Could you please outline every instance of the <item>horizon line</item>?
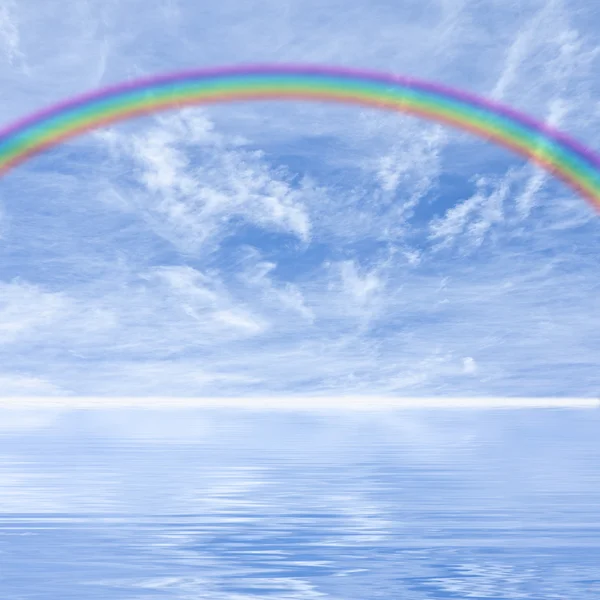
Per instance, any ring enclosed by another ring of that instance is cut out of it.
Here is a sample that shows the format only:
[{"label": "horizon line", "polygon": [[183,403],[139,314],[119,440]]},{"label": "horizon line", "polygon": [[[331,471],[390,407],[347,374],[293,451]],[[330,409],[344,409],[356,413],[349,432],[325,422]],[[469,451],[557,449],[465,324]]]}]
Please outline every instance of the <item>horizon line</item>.
[{"label": "horizon line", "polygon": [[295,396],[196,397],[140,396],[12,396],[0,397],[0,409],[91,409],[95,410],[124,408],[147,409],[183,409],[202,408],[225,409],[303,411],[337,410],[346,411],[358,411],[438,409],[474,409],[479,410],[544,408],[587,409],[600,408],[600,398],[530,397],[402,397],[380,396]]}]

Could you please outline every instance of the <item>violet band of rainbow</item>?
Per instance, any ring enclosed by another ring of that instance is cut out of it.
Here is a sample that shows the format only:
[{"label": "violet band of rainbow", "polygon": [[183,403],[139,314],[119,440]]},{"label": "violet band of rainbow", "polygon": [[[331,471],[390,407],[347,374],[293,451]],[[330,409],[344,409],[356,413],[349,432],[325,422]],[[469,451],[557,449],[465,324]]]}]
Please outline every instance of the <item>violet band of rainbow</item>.
[{"label": "violet band of rainbow", "polygon": [[600,210],[600,157],[591,150],[565,134],[500,104],[440,85],[411,78],[350,69],[295,65],[257,65],[253,66],[195,70],[132,81],[80,96],[36,113],[0,130],[0,175],[5,173],[36,154],[89,131],[128,119],[179,107],[254,100],[292,100],[323,101],[358,105],[401,112],[434,121],[467,131],[505,147],[536,163],[568,184],[594,206]]}]

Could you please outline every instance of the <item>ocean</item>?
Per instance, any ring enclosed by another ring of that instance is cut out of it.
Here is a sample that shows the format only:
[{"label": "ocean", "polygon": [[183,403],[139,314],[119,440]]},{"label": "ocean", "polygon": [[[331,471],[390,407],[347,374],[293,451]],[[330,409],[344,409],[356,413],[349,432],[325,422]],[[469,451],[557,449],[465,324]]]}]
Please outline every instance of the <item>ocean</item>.
[{"label": "ocean", "polygon": [[215,599],[429,600],[439,598],[567,600],[600,599],[600,410],[541,409],[511,410],[403,410],[374,413],[201,410],[110,410],[0,411],[0,597],[4,600],[86,600]]}]

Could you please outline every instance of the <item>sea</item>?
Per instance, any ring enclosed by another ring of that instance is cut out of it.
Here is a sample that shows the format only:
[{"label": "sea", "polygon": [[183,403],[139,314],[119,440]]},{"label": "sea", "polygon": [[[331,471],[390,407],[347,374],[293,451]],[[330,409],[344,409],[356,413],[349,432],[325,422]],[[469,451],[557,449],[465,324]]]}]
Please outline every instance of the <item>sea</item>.
[{"label": "sea", "polygon": [[0,599],[5,600],[258,600],[376,600],[488,599],[583,600],[600,599],[600,410],[559,409],[437,410],[394,410],[375,412],[246,411],[213,409],[149,410],[0,410]]}]

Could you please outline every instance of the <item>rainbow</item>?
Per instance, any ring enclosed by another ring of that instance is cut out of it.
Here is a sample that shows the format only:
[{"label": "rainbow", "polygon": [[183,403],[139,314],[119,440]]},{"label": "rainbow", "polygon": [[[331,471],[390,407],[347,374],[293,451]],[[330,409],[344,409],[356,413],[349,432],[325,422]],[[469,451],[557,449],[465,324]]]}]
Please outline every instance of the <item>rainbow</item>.
[{"label": "rainbow", "polygon": [[88,131],[128,119],[168,109],[235,101],[264,100],[296,100],[327,101],[359,105],[396,111],[431,120],[467,131],[505,147],[532,161],[564,181],[596,208],[600,210],[600,156],[563,133],[500,104],[440,85],[411,78],[353,69],[292,65],[259,65],[249,66],[196,70],[141,79],[117,85],[76,97],[36,113],[0,130],[0,176],[34,155]]}]

